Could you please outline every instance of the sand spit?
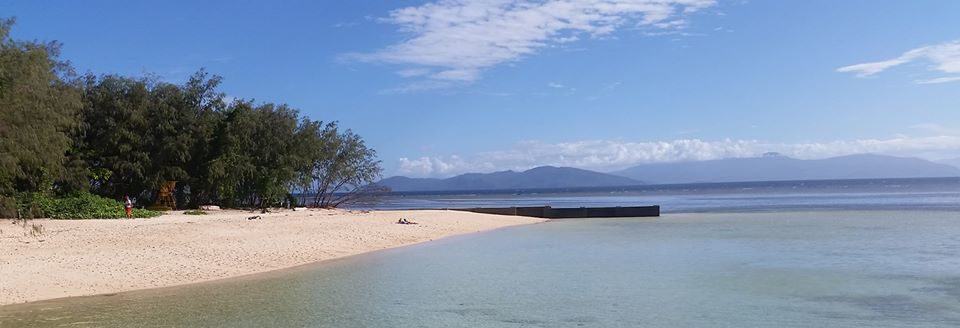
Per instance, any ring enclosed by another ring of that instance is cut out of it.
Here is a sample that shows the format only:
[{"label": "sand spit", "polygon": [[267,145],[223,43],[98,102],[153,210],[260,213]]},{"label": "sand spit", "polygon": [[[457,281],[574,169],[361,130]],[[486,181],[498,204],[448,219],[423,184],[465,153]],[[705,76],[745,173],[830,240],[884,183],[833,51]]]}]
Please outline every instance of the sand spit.
[{"label": "sand spit", "polygon": [[[217,211],[207,215],[166,214],[158,218],[127,220],[31,220],[25,228],[9,220],[0,220],[0,305],[64,297],[99,294],[193,283],[273,270],[431,240],[448,236],[544,221],[536,218],[492,215],[443,210],[354,212],[339,210],[310,210],[261,214],[242,211]],[[401,225],[395,223],[401,217],[416,221],[418,225]],[[262,218],[251,220],[247,218],[256,215]],[[32,223],[43,228],[32,229]]]}]

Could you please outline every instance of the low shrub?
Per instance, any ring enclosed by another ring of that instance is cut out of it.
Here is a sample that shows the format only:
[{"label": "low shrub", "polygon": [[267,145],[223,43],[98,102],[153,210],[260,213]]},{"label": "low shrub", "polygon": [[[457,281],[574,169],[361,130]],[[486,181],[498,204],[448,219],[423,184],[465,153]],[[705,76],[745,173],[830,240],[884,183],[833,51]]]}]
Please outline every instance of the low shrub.
[{"label": "low shrub", "polygon": [[[102,197],[88,193],[75,193],[57,198],[51,198],[44,196],[35,196],[29,199],[41,210],[40,215],[35,217],[47,217],[53,219],[117,219],[126,217],[123,204],[119,201]],[[160,216],[159,212],[141,209],[133,209],[132,214],[133,218],[146,218]]]},{"label": "low shrub", "polygon": [[188,210],[184,212],[183,213],[183,214],[190,215],[207,215],[208,213],[202,210],[197,209],[195,210]]},{"label": "low shrub", "polygon": [[[162,212],[154,211],[146,209],[134,208],[132,211],[132,217],[135,218],[148,218],[155,217],[159,216],[163,214]],[[125,212],[123,217],[125,218]]]},{"label": "low shrub", "polygon": [[39,193],[19,193],[12,195],[0,195],[0,218],[18,218],[25,219],[40,218],[45,216],[45,210],[50,207],[52,200],[48,197]]},{"label": "low shrub", "polygon": [[18,208],[16,199],[13,197],[0,195],[0,218],[17,218]]}]

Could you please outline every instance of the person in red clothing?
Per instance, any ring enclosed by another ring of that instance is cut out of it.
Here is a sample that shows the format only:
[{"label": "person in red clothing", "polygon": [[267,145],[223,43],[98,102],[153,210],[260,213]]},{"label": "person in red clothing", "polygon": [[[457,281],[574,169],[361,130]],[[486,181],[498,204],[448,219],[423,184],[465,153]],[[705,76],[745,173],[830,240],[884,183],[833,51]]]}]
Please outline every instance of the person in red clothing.
[{"label": "person in red clothing", "polygon": [[125,202],[124,202],[127,219],[132,218],[132,214],[133,204],[129,196],[125,196]]}]

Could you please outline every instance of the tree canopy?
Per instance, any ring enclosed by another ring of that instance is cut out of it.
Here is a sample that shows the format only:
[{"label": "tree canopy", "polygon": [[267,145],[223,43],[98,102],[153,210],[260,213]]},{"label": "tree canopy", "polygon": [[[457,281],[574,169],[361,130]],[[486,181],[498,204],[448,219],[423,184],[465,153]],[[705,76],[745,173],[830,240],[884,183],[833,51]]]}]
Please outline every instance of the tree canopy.
[{"label": "tree canopy", "polygon": [[[312,120],[286,104],[260,103],[247,99],[228,100],[220,89],[221,78],[201,70],[181,84],[165,82],[152,77],[130,77],[110,74],[75,76],[68,63],[58,59],[60,44],[17,41],[9,38],[13,20],[0,21],[0,197],[23,193],[41,193],[52,194],[83,191],[114,199],[129,195],[142,205],[154,204],[160,186],[169,181],[177,181],[174,193],[179,207],[193,207],[203,203],[235,207],[263,207],[284,204],[335,207],[355,199],[379,178],[381,169],[374,150],[367,147],[362,138],[351,131],[341,129],[337,123]],[[318,196],[294,198],[293,192]]]},{"label": "tree canopy", "polygon": [[14,20],[0,20],[0,178],[0,193],[9,193],[19,190],[44,190],[52,188],[55,181],[65,181],[67,153],[72,144],[71,136],[78,125],[78,114],[81,108],[81,92],[71,80],[72,74],[68,64],[59,60],[59,44],[16,41],[9,36]]}]

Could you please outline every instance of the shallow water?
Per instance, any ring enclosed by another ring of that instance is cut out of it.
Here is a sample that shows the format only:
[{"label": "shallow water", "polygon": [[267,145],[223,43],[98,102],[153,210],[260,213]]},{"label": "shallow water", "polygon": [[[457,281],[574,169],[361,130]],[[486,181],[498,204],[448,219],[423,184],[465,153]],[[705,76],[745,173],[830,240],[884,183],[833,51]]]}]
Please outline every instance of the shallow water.
[{"label": "shallow water", "polygon": [[954,327],[960,325],[960,213],[951,211],[822,211],[737,214],[672,214],[660,218],[563,220],[456,237],[263,275],[188,286],[104,296],[73,298],[0,308],[0,327],[65,326],[77,327],[188,326],[251,327],[283,326],[336,327],[853,327]]}]

